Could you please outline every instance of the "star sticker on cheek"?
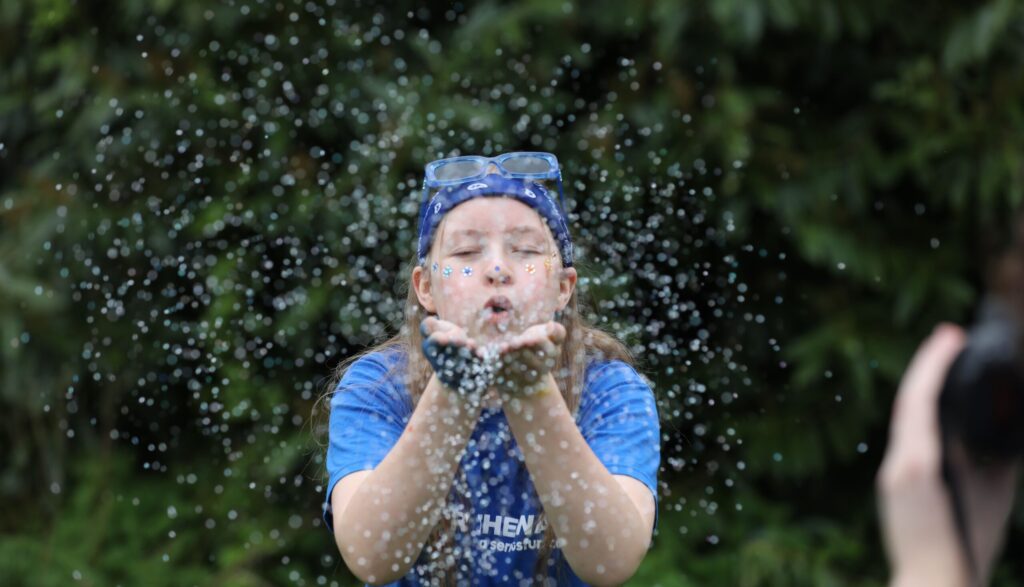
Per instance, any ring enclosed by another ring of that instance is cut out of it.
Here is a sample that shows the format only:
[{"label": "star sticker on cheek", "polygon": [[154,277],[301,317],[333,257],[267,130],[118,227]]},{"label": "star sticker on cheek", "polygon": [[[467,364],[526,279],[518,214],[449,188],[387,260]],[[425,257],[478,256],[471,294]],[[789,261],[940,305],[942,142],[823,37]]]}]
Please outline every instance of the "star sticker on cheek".
[{"label": "star sticker on cheek", "polygon": [[534,274],[536,270],[536,267],[532,264],[528,263],[525,265],[525,269],[528,274]]},{"label": "star sticker on cheek", "polygon": [[446,265],[443,270],[442,274],[444,278],[449,278],[451,275],[453,271],[451,267]]}]

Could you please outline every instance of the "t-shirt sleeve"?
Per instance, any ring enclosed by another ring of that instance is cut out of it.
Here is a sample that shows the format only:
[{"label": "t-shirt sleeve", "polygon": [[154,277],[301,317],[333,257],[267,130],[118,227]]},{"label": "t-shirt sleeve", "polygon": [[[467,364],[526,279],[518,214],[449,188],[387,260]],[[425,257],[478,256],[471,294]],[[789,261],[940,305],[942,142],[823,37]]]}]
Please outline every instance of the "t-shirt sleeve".
[{"label": "t-shirt sleeve", "polygon": [[660,460],[660,429],[656,403],[652,389],[640,375],[628,364],[615,360],[595,364],[587,371],[581,404],[577,419],[582,435],[598,458],[612,474],[629,476],[638,479],[650,489],[657,505],[657,476]]},{"label": "t-shirt sleeve", "polygon": [[329,438],[326,460],[328,482],[324,506],[324,519],[329,530],[333,531],[333,513],[331,505],[331,495],[335,486],[342,478],[351,473],[375,468],[385,457],[401,435],[412,412],[408,395],[395,372],[389,373],[389,365],[377,353],[361,357],[350,366],[336,388],[330,401]]}]

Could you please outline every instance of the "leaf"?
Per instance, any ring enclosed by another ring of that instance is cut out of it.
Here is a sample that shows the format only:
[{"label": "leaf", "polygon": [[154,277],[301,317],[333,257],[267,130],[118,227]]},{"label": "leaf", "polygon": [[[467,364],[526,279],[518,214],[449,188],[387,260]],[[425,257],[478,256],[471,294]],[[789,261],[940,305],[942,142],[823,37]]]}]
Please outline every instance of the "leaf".
[{"label": "leaf", "polygon": [[1005,33],[1016,8],[1016,3],[1012,0],[994,0],[976,10],[973,15],[955,24],[946,39],[942,57],[944,69],[951,73],[969,65],[976,64],[988,58]]}]

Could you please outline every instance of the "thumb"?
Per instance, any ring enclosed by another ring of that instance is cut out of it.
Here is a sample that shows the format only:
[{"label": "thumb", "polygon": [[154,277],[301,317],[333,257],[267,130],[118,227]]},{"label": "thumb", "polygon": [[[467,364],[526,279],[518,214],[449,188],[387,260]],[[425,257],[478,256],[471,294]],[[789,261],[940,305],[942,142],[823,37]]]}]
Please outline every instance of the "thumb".
[{"label": "thumb", "polygon": [[556,345],[561,345],[566,338],[567,332],[564,326],[557,322],[549,322],[546,329],[546,333],[550,341]]}]

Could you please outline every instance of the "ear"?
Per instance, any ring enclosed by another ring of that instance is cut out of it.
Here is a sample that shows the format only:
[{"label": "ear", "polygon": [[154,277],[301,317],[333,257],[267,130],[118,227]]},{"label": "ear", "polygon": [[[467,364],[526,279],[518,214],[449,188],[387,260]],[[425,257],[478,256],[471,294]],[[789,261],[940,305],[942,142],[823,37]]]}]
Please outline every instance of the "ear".
[{"label": "ear", "polygon": [[412,272],[412,282],[415,292],[420,303],[427,312],[433,314],[437,314],[436,305],[432,293],[430,275],[422,266],[415,266]]},{"label": "ear", "polygon": [[577,283],[577,273],[574,267],[562,268],[559,278],[559,301],[558,299],[559,310],[563,310],[567,306]]}]

